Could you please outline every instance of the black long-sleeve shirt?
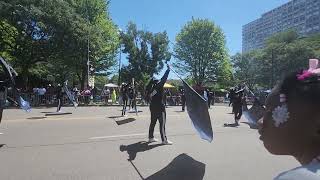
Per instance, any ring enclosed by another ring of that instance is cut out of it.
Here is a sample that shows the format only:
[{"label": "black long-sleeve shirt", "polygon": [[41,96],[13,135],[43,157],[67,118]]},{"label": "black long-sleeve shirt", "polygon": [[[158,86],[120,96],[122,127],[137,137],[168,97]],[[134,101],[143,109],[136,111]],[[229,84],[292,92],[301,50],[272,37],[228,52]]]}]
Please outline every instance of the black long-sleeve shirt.
[{"label": "black long-sleeve shirt", "polygon": [[164,105],[162,100],[163,98],[164,88],[163,88],[165,83],[167,80],[170,70],[171,69],[167,69],[165,73],[159,82],[153,86],[150,96],[151,96],[150,108],[151,110],[160,108],[165,106]]}]

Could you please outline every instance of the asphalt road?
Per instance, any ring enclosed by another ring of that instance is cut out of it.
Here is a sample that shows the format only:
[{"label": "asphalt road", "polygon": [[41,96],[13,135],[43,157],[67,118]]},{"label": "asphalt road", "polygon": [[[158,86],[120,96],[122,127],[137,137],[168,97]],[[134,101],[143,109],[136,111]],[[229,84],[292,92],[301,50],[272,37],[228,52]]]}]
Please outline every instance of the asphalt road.
[{"label": "asphalt road", "polygon": [[[146,144],[150,115],[148,107],[140,107],[138,115],[131,113],[126,117],[119,117],[121,107],[95,107],[63,108],[63,112],[71,112],[72,114],[53,116],[45,116],[45,112],[54,112],[55,108],[34,109],[29,113],[16,109],[5,109],[3,119],[0,128],[0,146],[0,180],[7,180],[112,180],[199,180],[203,179],[214,180],[233,180],[237,179],[246,180],[267,180],[271,179],[281,172],[298,166],[297,162],[291,157],[285,156],[273,156],[265,150],[256,130],[252,129],[245,123],[241,123],[240,127],[223,127],[223,123],[233,123],[233,115],[228,113],[232,110],[224,106],[216,106],[209,109],[214,129],[214,141],[209,143],[200,139],[193,128],[186,112],[180,112],[181,107],[167,107],[167,123],[166,127],[169,140],[173,141],[174,145],[162,145],[158,143]],[[160,139],[157,126],[156,138]],[[247,122],[243,117],[242,122]]]}]

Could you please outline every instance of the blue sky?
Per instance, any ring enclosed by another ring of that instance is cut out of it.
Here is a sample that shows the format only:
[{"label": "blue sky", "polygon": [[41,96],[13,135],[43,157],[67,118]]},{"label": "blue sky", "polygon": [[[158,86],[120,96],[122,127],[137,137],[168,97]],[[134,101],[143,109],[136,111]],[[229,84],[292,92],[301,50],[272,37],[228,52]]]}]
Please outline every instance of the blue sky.
[{"label": "blue sky", "polygon": [[137,24],[138,28],[154,32],[158,32],[167,31],[170,41],[174,43],[176,35],[187,22],[191,20],[192,17],[197,18],[206,18],[213,21],[216,25],[220,26],[225,34],[227,42],[227,47],[231,56],[238,52],[241,52],[242,34],[242,26],[260,17],[263,13],[268,11],[289,1],[290,0],[111,0],[110,5],[110,13],[113,20],[121,29],[125,29],[128,22],[132,21]]}]

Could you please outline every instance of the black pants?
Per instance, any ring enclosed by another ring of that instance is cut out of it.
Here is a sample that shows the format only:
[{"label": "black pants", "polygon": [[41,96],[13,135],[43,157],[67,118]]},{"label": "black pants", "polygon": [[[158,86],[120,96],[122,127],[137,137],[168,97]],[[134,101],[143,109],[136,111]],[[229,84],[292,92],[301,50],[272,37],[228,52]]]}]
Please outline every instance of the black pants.
[{"label": "black pants", "polygon": [[132,111],[133,109],[137,112],[136,99],[132,99],[131,101],[131,105]]},{"label": "black pants", "polygon": [[230,98],[229,107],[230,107],[232,103],[233,103],[231,99]]},{"label": "black pants", "polygon": [[109,97],[107,96],[105,96],[105,104],[108,105],[108,101]]},{"label": "black pants", "polygon": [[237,105],[232,107],[234,107],[234,113],[235,121],[239,121],[241,119],[242,113],[242,107]]},{"label": "black pants", "polygon": [[157,120],[159,121],[160,126],[160,133],[162,142],[167,140],[165,129],[166,119],[166,114],[165,107],[164,107],[158,110],[151,110],[151,120],[149,128],[149,138],[154,138],[154,130]]},{"label": "black pants", "polygon": [[59,98],[58,101],[57,111],[58,113],[61,109],[63,102],[62,103],[62,98]]},{"label": "black pants", "polygon": [[182,101],[182,111],[185,111],[186,100],[184,98]]},{"label": "black pants", "polygon": [[4,108],[0,107],[0,123],[1,123],[3,111],[3,109]]},{"label": "black pants", "polygon": [[126,112],[126,108],[128,103],[128,99],[127,98],[123,98],[123,103],[122,116],[124,116]]}]

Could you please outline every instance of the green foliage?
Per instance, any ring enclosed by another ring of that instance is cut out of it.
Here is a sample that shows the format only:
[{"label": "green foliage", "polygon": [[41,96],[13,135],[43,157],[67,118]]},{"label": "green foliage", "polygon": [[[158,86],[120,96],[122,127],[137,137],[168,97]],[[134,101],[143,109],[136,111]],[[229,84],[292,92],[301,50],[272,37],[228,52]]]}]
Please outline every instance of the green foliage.
[{"label": "green foliage", "polygon": [[171,57],[169,50],[169,40],[166,32],[162,32],[154,34],[148,31],[138,30],[134,23],[130,22],[127,27],[126,31],[121,33],[122,44],[124,45],[123,53],[126,53],[129,63],[129,65],[121,69],[121,80],[125,82],[130,82],[132,77],[134,77],[137,83],[140,90],[143,90],[145,85],[148,81],[148,79],[154,75],[159,73],[164,66],[164,61],[169,61]]},{"label": "green foliage", "polygon": [[4,55],[11,60],[14,66],[25,80],[27,83],[29,77],[35,75],[41,78],[45,78],[51,74],[55,80],[65,80],[72,77],[76,77],[83,87],[84,83],[87,78],[87,54],[88,37],[90,41],[90,60],[96,70],[106,72],[114,65],[115,61],[116,52],[118,48],[119,40],[116,27],[110,18],[108,12],[108,1],[102,0],[54,0],[50,1],[40,0],[5,0],[0,2],[0,43],[1,55]]},{"label": "green foliage", "polygon": [[108,78],[105,76],[95,76],[95,87],[97,87],[99,89],[103,89],[105,84],[108,82]]},{"label": "green foliage", "polygon": [[225,45],[225,37],[221,29],[212,22],[206,19],[205,20],[199,19],[193,19],[185,25],[180,32],[176,37],[176,43],[174,47],[175,57],[177,60],[174,66],[182,73],[186,73],[192,76],[196,83],[203,84],[209,84],[217,81],[217,83],[226,84],[226,82],[230,81],[232,77],[232,71],[230,63],[228,57]]},{"label": "green foliage", "polygon": [[117,84],[118,83],[118,79],[119,75],[118,74],[114,74],[110,79],[108,82],[109,83]]},{"label": "green foliage", "polygon": [[234,70],[234,75],[238,83],[239,82],[245,82],[252,87],[256,87],[271,88],[284,77],[288,73],[297,71],[308,67],[308,59],[313,58],[319,57],[320,41],[320,35],[316,35],[305,38],[299,37],[297,33],[291,30],[289,31],[280,33],[275,35],[268,39],[265,48],[257,51],[244,54],[238,54],[232,57],[232,59]]},{"label": "green foliage", "polygon": [[253,88],[257,82],[258,82],[261,77],[260,76],[261,73],[256,73],[259,69],[259,62],[257,58],[259,55],[259,51],[254,51],[256,52],[252,52],[244,54],[237,53],[237,54],[231,57],[231,61],[233,66],[235,81],[236,85],[244,82],[251,88]]}]

